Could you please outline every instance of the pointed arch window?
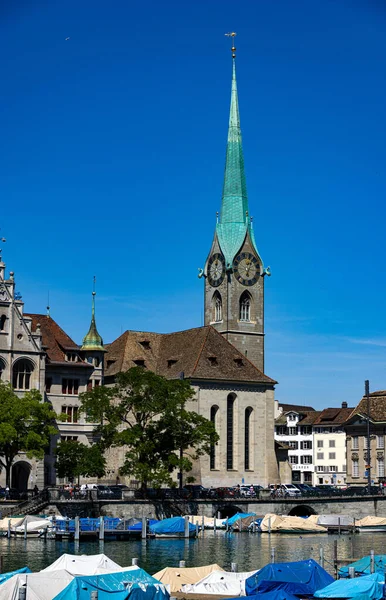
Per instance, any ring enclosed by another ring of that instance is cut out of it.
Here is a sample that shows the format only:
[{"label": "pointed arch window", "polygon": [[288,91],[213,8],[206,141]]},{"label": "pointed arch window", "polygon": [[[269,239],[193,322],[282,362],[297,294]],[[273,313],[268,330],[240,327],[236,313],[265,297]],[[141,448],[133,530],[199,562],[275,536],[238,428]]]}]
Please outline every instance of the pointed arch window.
[{"label": "pointed arch window", "polygon": [[5,330],[6,316],[4,314],[0,316],[0,331],[4,331]]},{"label": "pointed arch window", "polygon": [[[218,414],[219,408],[217,405],[213,405],[210,410],[210,420],[213,424],[217,432],[218,426]],[[216,451],[216,444],[212,444],[210,450],[210,469],[212,470],[216,469],[217,465],[217,463],[216,458],[217,460]]]},{"label": "pointed arch window", "polygon": [[240,321],[251,321],[251,295],[246,291],[240,296],[239,317]]},{"label": "pointed arch window", "polygon": [[5,363],[0,357],[0,380],[2,379],[3,373],[5,370]]},{"label": "pointed arch window", "polygon": [[13,369],[13,388],[17,390],[29,390],[31,381],[31,375],[34,369],[32,362],[26,359],[20,359],[14,364]]},{"label": "pointed arch window", "polygon": [[227,470],[233,470],[234,458],[234,412],[235,394],[229,394],[227,398],[227,449],[226,453],[227,463]]},{"label": "pointed arch window", "polygon": [[244,442],[245,440],[244,449],[244,466],[245,470],[251,469],[250,451],[251,439],[252,438],[251,433],[251,417],[253,410],[250,406],[245,409],[245,434],[244,432],[245,437]]},{"label": "pointed arch window", "polygon": [[212,321],[215,322],[221,322],[223,317],[222,316],[222,299],[220,294],[217,290],[213,295],[212,304]]}]

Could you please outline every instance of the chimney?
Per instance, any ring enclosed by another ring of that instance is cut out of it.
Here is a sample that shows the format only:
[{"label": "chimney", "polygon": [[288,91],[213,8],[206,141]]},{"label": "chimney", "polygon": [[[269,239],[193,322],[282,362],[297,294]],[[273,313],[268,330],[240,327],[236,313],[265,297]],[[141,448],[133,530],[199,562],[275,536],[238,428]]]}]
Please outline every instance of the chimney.
[{"label": "chimney", "polygon": [[342,403],[342,408],[348,408],[348,403],[344,401]]}]

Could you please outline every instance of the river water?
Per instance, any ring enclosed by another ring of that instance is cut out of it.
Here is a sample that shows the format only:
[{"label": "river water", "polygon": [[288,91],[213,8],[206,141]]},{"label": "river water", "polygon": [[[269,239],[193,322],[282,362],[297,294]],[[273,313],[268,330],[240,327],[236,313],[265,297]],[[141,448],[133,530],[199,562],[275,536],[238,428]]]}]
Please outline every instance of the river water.
[{"label": "river water", "polygon": [[187,567],[200,566],[215,563],[230,571],[232,561],[238,563],[238,571],[250,571],[259,569],[271,560],[272,549],[275,548],[275,562],[302,560],[310,558],[319,561],[320,547],[324,547],[325,569],[333,574],[333,552],[334,540],[338,539],[338,558],[359,558],[369,553],[372,548],[376,554],[381,554],[385,551],[386,533],[343,535],[339,536],[323,534],[315,535],[274,534],[232,533],[206,531],[202,537],[192,540],[164,539],[94,542],[78,542],[37,539],[14,539],[0,538],[0,553],[3,557],[5,572],[17,569],[27,565],[33,571],[38,571],[46,567],[64,553],[77,554],[92,554],[103,553],[122,566],[129,566],[134,557],[139,558],[139,565],[152,575],[166,566],[178,566],[180,560],[185,560]]}]

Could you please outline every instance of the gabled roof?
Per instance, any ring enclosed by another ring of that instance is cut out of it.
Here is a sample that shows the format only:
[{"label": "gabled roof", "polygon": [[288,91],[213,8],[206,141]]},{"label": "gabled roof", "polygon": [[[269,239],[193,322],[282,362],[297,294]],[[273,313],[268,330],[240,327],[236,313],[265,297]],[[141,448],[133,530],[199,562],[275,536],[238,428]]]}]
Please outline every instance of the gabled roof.
[{"label": "gabled roof", "polygon": [[88,363],[82,361],[67,363],[66,358],[67,351],[78,352],[80,348],[56,322],[49,315],[35,314],[28,314],[23,315],[32,319],[32,331],[36,331],[37,325],[40,324],[42,339],[42,345],[47,355],[48,362],[61,363],[71,367],[86,366],[91,367]]},{"label": "gabled roof", "polygon": [[324,425],[329,426],[340,425],[344,423],[353,411],[353,407],[349,408],[327,408],[322,411],[319,416],[314,423],[314,425]]},{"label": "gabled roof", "polygon": [[281,409],[282,407],[283,412],[288,412],[292,411],[297,412],[312,411],[316,410],[313,407],[301,405],[292,404],[288,404],[282,403],[278,400],[278,405]]},{"label": "gabled roof", "polygon": [[[313,410],[311,411],[306,411],[297,411],[300,417],[296,425],[312,425],[322,412]],[[284,413],[282,413],[279,417],[275,419],[275,425],[287,425],[287,413],[296,412],[291,410]]]},{"label": "gabled roof", "polygon": [[275,381],[267,376],[258,369],[242,354],[219,333],[211,325],[168,334],[127,331],[108,346],[106,356],[106,365],[105,376],[109,377],[143,362],[147,368],[169,379],[176,379],[182,375],[187,379],[199,379],[262,383],[273,385]]},{"label": "gabled roof", "polygon": [[[370,421],[375,422],[386,422],[386,393],[385,389],[380,391],[376,391],[369,394],[370,414]],[[367,398],[365,395],[356,407],[350,411],[346,422],[354,420],[357,416],[367,418]]]}]

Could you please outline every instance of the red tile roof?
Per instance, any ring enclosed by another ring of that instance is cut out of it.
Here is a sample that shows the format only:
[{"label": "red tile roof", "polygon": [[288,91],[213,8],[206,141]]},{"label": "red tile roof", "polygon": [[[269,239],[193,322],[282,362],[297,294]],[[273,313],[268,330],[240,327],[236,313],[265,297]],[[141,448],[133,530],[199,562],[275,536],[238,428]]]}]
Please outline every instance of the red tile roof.
[{"label": "red tile roof", "polygon": [[[42,344],[47,354],[48,362],[65,362],[66,354],[69,351],[78,351],[79,347],[57,323],[50,317],[46,315],[36,314],[25,314],[25,316],[32,319],[32,331],[36,331],[38,323],[40,324],[42,339]],[[71,366],[77,365],[86,363],[77,363],[73,362]]]}]

